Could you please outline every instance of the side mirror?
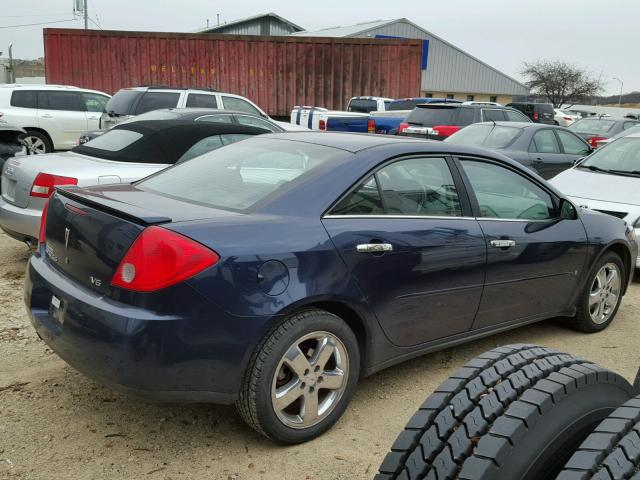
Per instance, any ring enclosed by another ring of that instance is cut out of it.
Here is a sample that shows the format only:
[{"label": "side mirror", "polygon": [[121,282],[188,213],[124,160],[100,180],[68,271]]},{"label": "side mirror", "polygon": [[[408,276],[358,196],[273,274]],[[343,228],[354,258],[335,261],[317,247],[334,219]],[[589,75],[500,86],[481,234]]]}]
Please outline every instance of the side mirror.
[{"label": "side mirror", "polygon": [[568,200],[563,198],[560,202],[560,218],[564,220],[576,220],[578,217],[577,208]]}]

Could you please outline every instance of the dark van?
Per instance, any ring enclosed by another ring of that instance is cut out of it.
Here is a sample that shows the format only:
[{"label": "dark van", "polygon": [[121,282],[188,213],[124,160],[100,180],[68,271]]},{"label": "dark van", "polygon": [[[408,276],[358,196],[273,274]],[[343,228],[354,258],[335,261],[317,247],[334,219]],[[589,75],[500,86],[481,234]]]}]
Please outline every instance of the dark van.
[{"label": "dark van", "polygon": [[508,107],[514,108],[522,112],[534,122],[551,125],[558,125],[554,118],[555,114],[554,108],[552,104],[546,103],[516,102],[507,104]]}]

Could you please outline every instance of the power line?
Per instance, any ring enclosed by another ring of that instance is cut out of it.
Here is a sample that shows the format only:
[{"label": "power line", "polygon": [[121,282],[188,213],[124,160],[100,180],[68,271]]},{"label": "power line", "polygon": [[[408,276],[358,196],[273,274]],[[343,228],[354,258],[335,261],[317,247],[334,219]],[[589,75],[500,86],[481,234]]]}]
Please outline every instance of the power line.
[{"label": "power line", "polygon": [[99,28],[101,30],[103,30],[103,28],[90,17],[87,17],[89,21]]},{"label": "power line", "polygon": [[35,23],[27,24],[12,25],[0,26],[0,29],[13,28],[31,26],[43,25],[57,23],[61,23],[75,21],[78,19],[68,19],[66,20],[52,21]]},{"label": "power line", "polygon": [[69,15],[66,13],[51,13],[47,14],[38,14],[18,15],[0,15],[0,18],[11,18],[30,17],[35,17],[56,16],[64,16]]}]

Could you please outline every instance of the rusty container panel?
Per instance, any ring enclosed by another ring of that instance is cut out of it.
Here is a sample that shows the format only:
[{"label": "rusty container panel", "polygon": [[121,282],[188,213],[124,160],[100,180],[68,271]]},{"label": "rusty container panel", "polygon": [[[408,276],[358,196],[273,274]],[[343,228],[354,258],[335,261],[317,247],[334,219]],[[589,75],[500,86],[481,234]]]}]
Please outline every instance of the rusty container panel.
[{"label": "rusty container panel", "polygon": [[112,94],[121,88],[145,85],[160,85],[178,87],[204,87],[248,97],[269,114],[275,116],[288,116],[293,105],[312,105],[335,109],[344,109],[350,97],[361,95],[380,96],[396,98],[420,95],[422,44],[421,40],[251,36],[86,30],[72,29],[44,29],[45,69],[47,83],[70,85],[97,90]]}]

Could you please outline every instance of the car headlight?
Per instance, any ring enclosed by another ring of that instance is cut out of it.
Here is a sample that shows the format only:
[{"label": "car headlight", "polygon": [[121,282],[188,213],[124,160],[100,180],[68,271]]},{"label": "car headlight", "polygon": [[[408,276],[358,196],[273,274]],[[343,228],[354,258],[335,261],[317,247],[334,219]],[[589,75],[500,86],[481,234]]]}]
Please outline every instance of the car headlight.
[{"label": "car headlight", "polygon": [[631,241],[636,241],[637,237],[636,232],[634,228],[628,226],[627,229],[627,238]]}]

